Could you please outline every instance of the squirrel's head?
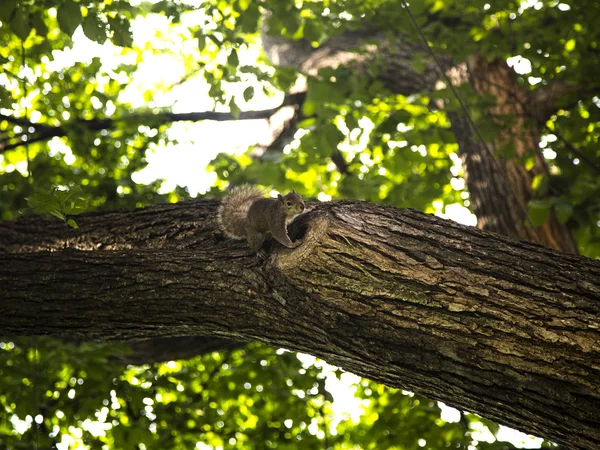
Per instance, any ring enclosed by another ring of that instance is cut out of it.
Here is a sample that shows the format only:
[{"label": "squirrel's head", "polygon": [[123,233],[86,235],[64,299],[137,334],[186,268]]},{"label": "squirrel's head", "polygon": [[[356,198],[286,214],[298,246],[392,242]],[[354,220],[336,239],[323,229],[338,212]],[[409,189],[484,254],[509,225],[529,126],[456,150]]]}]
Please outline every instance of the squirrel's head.
[{"label": "squirrel's head", "polygon": [[302,197],[298,194],[292,188],[291,192],[284,196],[279,194],[278,197],[287,216],[294,216],[299,214],[304,211],[305,205]]}]

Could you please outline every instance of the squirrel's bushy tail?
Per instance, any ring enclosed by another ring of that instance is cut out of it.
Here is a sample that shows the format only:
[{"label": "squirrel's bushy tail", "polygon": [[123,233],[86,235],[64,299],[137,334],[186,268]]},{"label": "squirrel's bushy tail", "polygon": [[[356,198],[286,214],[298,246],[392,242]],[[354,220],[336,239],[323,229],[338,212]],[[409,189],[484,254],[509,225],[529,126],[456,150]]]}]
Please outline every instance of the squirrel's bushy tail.
[{"label": "squirrel's bushy tail", "polygon": [[224,199],[218,209],[217,217],[220,228],[226,236],[232,239],[246,239],[245,223],[249,208],[256,201],[265,197],[264,192],[255,187],[247,185],[242,185],[233,189],[228,197]]}]

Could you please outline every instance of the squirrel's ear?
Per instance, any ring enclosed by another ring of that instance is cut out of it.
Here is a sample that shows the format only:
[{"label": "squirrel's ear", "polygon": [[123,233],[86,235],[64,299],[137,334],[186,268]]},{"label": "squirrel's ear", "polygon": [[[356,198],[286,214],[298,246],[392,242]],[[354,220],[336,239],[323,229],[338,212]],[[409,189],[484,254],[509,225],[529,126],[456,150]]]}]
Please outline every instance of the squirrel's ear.
[{"label": "squirrel's ear", "polygon": [[294,193],[295,195],[296,192],[294,188],[292,186],[291,193]]},{"label": "squirrel's ear", "polygon": [[284,199],[282,195],[280,194],[278,194],[277,198],[282,202],[284,202]]}]

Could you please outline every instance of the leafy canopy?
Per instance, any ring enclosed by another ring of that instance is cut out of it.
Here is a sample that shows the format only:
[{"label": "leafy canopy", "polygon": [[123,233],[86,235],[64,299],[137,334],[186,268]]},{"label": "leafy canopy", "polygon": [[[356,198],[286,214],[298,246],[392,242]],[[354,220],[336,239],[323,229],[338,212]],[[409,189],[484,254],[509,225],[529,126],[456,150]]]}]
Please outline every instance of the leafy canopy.
[{"label": "leafy canopy", "polygon": [[[279,103],[299,74],[287,67],[272,67],[264,55],[249,60],[248,55],[258,51],[262,15],[269,15],[269,32],[316,47],[346,31],[359,32],[366,24],[392,38],[418,39],[399,1],[379,0],[267,2],[231,1],[132,3],[123,1],[3,0],[0,20],[0,217],[10,220],[26,209],[52,214],[76,227],[75,215],[83,209],[129,207],[189,198],[186,187],[171,189],[160,179],[145,184],[134,181],[154,150],[175,146],[186,137],[175,132],[172,91],[202,88],[204,110],[230,111],[233,120],[246,111]],[[71,346],[50,339],[0,343],[0,447],[29,449],[36,435],[32,422],[38,419],[40,449],[58,443],[82,442],[90,448],[265,448],[353,448],[467,448],[478,437],[473,431],[484,426],[495,434],[497,426],[468,414],[452,424],[443,420],[437,403],[361,380],[355,388],[363,407],[359,423],[333,413],[332,399],[318,366],[304,367],[295,355],[255,346],[227,353],[206,355],[187,361],[126,368],[115,359],[122,350],[112,347]],[[308,90],[294,134],[283,148],[216,157],[208,170],[217,176],[211,194],[217,195],[228,183],[253,182],[285,190],[293,187],[307,197],[363,199],[433,212],[470,205],[457,156],[457,143],[445,113],[458,106],[448,90],[400,95],[391,93],[373,78],[381,67],[376,60],[367,74],[342,67],[307,76]],[[600,206],[599,101],[595,95],[600,7],[592,2],[447,0],[414,0],[409,5],[436,52],[462,60],[475,52],[487,57],[525,61],[518,82],[531,91],[555,81],[590,87],[578,97],[566,97],[545,125],[547,134],[540,144],[553,176],[533,181],[538,198],[529,205],[532,217],[541,224],[553,210],[573,231],[583,254],[600,256],[598,217]],[[485,112],[495,98],[474,95],[468,85],[459,89],[489,140],[499,132],[485,120]],[[147,83],[139,81],[148,61],[163,61],[164,74]],[[86,39],[94,43],[83,57],[70,49]],[[444,112],[428,108],[434,95],[448,106]],[[424,71],[423,54],[412,59],[413,70]],[[496,441],[478,448],[502,449],[512,445]],[[198,152],[206,151],[206,142],[197,141]]]}]

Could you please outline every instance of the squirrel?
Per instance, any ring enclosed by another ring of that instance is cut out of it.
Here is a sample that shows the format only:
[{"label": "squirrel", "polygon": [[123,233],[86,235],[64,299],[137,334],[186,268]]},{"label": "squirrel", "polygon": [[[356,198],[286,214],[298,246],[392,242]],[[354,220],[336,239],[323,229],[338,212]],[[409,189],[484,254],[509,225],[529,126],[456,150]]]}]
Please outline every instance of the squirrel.
[{"label": "squirrel", "polygon": [[225,235],[231,239],[240,240],[246,239],[251,249],[255,252],[259,252],[266,238],[270,235],[287,248],[294,248],[302,244],[300,240],[292,242],[287,233],[287,224],[304,211],[305,205],[302,197],[293,190],[285,196],[279,194],[277,198],[265,198],[262,190],[252,186],[244,185],[233,189],[230,195],[222,201],[218,209],[217,217],[220,228]]}]

